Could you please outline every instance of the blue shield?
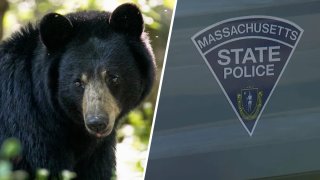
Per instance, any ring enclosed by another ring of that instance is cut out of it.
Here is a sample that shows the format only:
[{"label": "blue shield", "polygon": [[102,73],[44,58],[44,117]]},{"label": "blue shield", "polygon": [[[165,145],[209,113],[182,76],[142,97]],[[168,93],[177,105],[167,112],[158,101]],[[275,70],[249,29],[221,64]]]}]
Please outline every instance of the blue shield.
[{"label": "blue shield", "polygon": [[294,23],[287,20],[275,17],[265,16],[244,16],[225,20],[214,24],[193,35],[192,40],[205,62],[216,79],[222,90],[240,121],[251,137],[263,111],[290,59],[303,33],[303,29]]}]

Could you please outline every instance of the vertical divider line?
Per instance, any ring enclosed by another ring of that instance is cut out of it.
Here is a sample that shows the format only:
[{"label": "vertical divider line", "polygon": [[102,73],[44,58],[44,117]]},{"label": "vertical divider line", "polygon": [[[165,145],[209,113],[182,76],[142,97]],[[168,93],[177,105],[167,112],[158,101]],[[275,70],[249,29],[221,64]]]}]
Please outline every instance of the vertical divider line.
[{"label": "vertical divider line", "polygon": [[172,31],[174,19],[175,17],[176,8],[178,0],[176,0],[175,3],[172,15],[171,20],[170,26],[169,33],[167,41],[165,54],[162,69],[159,85],[157,96],[156,104],[155,107],[153,117],[151,130],[149,138],[149,142],[145,164],[143,176],[143,180],[145,179],[147,168],[150,152],[151,145],[152,141],[153,134],[155,123],[158,107],[160,97],[162,86],[163,79],[166,65],[167,59],[170,43]]}]

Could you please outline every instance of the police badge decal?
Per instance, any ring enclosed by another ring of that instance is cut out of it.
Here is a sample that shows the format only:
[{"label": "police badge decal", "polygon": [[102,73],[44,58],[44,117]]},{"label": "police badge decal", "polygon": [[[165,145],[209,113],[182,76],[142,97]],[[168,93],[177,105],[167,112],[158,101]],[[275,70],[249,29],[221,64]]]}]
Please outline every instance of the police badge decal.
[{"label": "police badge decal", "polygon": [[219,22],[208,27],[195,34],[192,38],[192,40],[204,60],[217,81],[240,121],[251,137],[264,109],[291,57],[303,33],[303,29],[294,23],[284,19],[268,16],[254,16],[246,16],[229,19]]}]

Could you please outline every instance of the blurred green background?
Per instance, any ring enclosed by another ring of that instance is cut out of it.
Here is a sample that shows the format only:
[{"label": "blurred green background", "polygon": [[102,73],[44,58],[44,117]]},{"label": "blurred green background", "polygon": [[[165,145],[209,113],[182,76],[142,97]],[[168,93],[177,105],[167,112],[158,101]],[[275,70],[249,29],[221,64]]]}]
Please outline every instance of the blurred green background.
[{"label": "blurred green background", "polygon": [[[113,11],[119,5],[126,2],[131,2],[137,4],[143,13],[145,24],[145,31],[149,34],[152,46],[155,54],[157,66],[157,80],[151,93],[142,104],[142,105],[132,112],[125,118],[121,122],[118,128],[117,161],[117,170],[115,174],[115,179],[142,179],[148,153],[149,137],[151,130],[153,116],[157,93],[159,86],[160,74],[162,70],[163,62],[173,9],[175,4],[175,0],[134,0],[130,1],[116,0],[0,0],[0,40],[10,37],[11,33],[16,31],[29,22],[36,23],[45,13],[54,12],[65,14],[72,12],[84,10],[96,10]],[[1,162],[0,164],[0,180],[1,180]]]}]

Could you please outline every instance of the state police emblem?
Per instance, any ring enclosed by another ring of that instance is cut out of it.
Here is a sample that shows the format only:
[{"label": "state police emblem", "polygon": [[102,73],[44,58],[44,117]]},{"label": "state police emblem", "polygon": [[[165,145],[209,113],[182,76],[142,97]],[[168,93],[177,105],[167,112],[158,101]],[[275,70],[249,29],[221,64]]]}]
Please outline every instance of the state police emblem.
[{"label": "state police emblem", "polygon": [[192,38],[193,42],[212,73],[216,79],[222,90],[243,126],[251,137],[263,111],[290,59],[303,33],[303,29],[294,23],[284,19],[268,16],[245,16],[225,20],[212,25],[195,34]]}]

